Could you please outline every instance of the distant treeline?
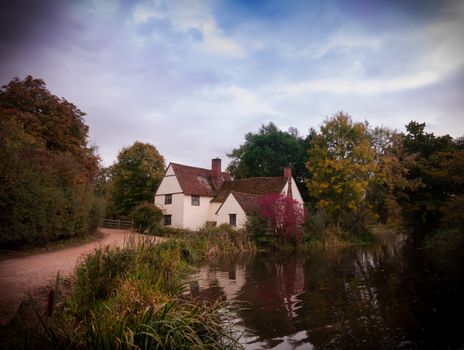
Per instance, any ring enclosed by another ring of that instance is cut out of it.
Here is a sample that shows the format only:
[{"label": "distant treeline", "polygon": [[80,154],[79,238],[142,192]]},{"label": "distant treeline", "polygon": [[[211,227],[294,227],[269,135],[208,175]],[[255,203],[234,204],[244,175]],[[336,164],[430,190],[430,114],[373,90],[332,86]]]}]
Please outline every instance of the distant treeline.
[{"label": "distant treeline", "polygon": [[[376,223],[409,226],[419,240],[438,230],[462,232],[464,227],[464,138],[454,139],[448,135],[439,136],[426,132],[426,124],[412,121],[406,126],[406,134],[386,127],[372,127],[366,122],[354,122],[348,114],[340,112],[324,121],[319,130],[310,129],[307,135],[301,135],[294,127],[285,132],[272,123],[245,135],[245,142],[228,154],[231,160],[228,170],[235,179],[259,176],[281,176],[283,167],[291,164],[293,175],[306,203],[308,214],[304,239],[325,239],[331,235],[360,236],[367,232],[370,225]],[[137,142],[121,150],[115,163],[107,168],[101,167],[95,148],[88,145],[88,128],[83,119],[85,114],[70,102],[52,95],[46,88],[43,81],[28,76],[24,80],[14,79],[0,90],[0,220],[0,245],[34,244],[84,234],[95,229],[100,221],[103,207],[107,206],[107,217],[120,218],[130,217],[136,207],[153,201],[153,196],[165,170],[165,159],[152,144]]]},{"label": "distant treeline", "polygon": [[298,186],[306,202],[309,215],[305,232],[306,239],[318,238],[324,240],[329,235],[360,236],[366,232],[369,225],[378,223],[407,226],[419,241],[440,229],[463,232],[464,226],[464,138],[454,139],[448,135],[438,136],[425,131],[426,124],[412,121],[406,126],[406,134],[386,127],[370,127],[368,123],[354,122],[348,114],[340,112],[325,120],[318,131],[311,128],[307,135],[301,135],[293,128],[283,132],[272,123],[262,126],[257,133],[246,134],[244,143],[229,154],[232,159],[228,170],[234,178],[257,176],[280,176],[283,168],[290,163]]}]

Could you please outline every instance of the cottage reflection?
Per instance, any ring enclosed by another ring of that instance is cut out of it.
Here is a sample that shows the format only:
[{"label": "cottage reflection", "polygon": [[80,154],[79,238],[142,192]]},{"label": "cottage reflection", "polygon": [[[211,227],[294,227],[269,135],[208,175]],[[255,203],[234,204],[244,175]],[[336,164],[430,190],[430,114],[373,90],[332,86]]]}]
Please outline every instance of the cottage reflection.
[{"label": "cottage reflection", "polygon": [[192,278],[190,294],[200,300],[228,299],[237,316],[237,323],[245,332],[241,340],[247,349],[299,349],[324,348],[331,349],[350,348],[363,349],[420,348],[431,343],[433,348],[440,348],[443,338],[451,344],[457,343],[459,339],[445,338],[438,334],[458,334],[459,323],[443,322],[448,314],[461,315],[464,310],[462,306],[463,283],[453,284],[451,288],[448,280],[440,280],[439,275],[431,274],[421,252],[408,245],[402,235],[382,236],[378,243],[365,247],[353,247],[338,249],[315,250],[299,254],[259,253],[252,257],[227,259],[221,262],[212,262],[200,268]]}]

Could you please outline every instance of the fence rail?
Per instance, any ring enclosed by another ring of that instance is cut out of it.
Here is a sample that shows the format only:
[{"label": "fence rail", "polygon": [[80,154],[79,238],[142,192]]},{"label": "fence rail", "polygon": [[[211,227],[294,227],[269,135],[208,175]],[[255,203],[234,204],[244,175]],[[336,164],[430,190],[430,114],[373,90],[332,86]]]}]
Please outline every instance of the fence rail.
[{"label": "fence rail", "polygon": [[123,220],[115,219],[117,220],[111,219],[104,219],[102,223],[102,226],[108,228],[127,229],[133,228],[132,227],[132,221],[130,220]]}]

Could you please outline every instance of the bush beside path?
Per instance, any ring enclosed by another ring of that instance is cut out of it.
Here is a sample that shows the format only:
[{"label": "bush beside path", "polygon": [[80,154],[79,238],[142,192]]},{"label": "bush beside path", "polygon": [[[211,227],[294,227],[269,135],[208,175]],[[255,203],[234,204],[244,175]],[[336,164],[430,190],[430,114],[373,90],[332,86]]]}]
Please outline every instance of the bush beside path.
[{"label": "bush beside path", "polygon": [[[0,326],[7,324],[14,316],[18,310],[21,303],[27,296],[27,293],[32,293],[39,289],[53,284],[59,271],[61,277],[68,277],[72,275],[79,261],[82,257],[98,248],[107,246],[118,247],[122,247],[127,239],[141,237],[142,235],[128,231],[103,228],[100,230],[104,237],[93,242],[56,251],[31,255],[23,257],[5,259],[0,261]],[[156,240],[163,239],[157,237]]]}]

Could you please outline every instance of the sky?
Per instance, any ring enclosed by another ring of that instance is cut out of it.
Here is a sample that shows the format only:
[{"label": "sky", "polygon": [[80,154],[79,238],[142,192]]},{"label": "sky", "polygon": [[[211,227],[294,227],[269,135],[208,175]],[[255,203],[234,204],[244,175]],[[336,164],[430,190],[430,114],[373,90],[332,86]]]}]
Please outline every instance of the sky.
[{"label": "sky", "polygon": [[52,93],[73,103],[86,114],[85,120],[90,128],[90,143],[97,145],[105,167],[111,165],[120,150],[136,141],[152,143],[168,162],[209,167],[212,158],[221,157],[225,166],[229,161],[226,154],[244,142],[244,135],[272,121],[284,131],[293,126],[304,136],[311,127],[318,129],[322,122],[339,111],[349,113],[355,121],[367,121],[374,126],[386,126],[403,131],[410,120],[427,123],[427,132],[455,137],[464,136],[464,1],[406,0],[374,0],[281,1],[159,0],[139,1],[117,0],[16,0],[0,2],[0,85],[6,85],[14,76],[23,79],[28,75],[43,79]]}]

